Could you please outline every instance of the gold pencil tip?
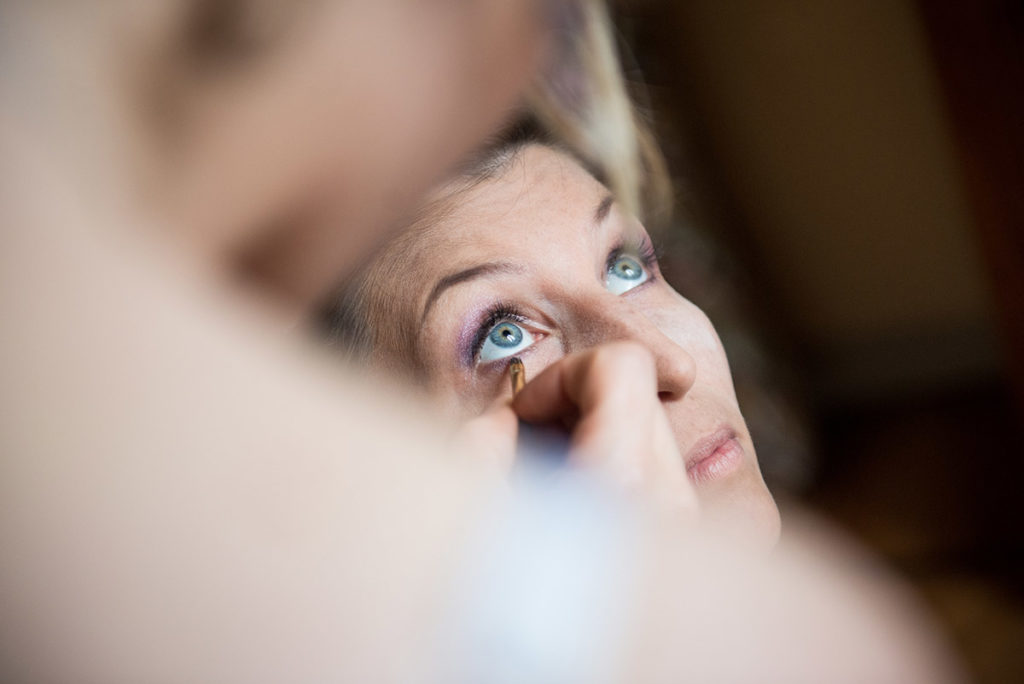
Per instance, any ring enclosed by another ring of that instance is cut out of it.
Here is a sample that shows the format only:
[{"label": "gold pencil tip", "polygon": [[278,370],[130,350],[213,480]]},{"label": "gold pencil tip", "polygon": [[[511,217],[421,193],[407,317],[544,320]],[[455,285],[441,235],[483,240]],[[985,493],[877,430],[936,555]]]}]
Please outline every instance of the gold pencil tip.
[{"label": "gold pencil tip", "polygon": [[511,386],[513,397],[522,389],[525,384],[525,368],[523,362],[517,356],[510,360],[509,366]]}]

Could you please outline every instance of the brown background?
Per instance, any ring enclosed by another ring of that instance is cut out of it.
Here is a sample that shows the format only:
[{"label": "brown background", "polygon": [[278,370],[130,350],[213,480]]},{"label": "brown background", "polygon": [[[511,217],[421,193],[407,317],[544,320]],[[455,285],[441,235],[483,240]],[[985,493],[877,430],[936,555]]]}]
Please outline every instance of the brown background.
[{"label": "brown background", "polygon": [[924,595],[981,682],[1024,681],[1024,535],[1020,493],[1024,482],[1024,2],[999,0],[750,0],[746,2],[622,0],[614,5],[630,77],[646,82],[651,113],[676,177],[681,209],[665,237],[664,266],[677,287],[706,309],[724,338],[766,471],[781,499],[810,505],[834,519],[908,577]]}]

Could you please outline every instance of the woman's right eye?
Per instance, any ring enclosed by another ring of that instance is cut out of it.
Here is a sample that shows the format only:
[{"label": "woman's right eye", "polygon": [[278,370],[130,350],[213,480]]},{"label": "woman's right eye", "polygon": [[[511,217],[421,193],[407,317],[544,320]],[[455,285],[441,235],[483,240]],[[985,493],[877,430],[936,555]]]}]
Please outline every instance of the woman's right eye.
[{"label": "woman's right eye", "polygon": [[493,326],[484,339],[479,352],[479,362],[486,362],[494,361],[514,355],[529,347],[534,341],[533,336],[522,327],[511,321],[503,321]]}]

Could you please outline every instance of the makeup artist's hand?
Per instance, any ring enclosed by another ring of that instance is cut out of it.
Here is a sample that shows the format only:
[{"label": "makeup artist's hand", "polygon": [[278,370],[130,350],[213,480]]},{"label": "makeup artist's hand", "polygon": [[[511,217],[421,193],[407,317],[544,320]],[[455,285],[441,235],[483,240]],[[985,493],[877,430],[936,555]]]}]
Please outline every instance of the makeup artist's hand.
[{"label": "makeup artist's hand", "polygon": [[469,454],[494,467],[498,476],[503,477],[510,473],[515,460],[518,434],[518,418],[511,406],[507,396],[503,396],[491,405],[486,411],[462,424],[454,435],[454,446],[460,453]]},{"label": "makeup artist's hand", "polygon": [[480,416],[470,421],[459,431],[458,440],[473,453],[481,454],[504,471],[511,467],[515,452],[517,417],[531,423],[562,423],[571,430],[572,461],[582,467],[595,470],[618,486],[649,496],[659,505],[670,509],[697,510],[697,498],[686,475],[683,460],[658,396],[654,360],[646,349],[634,343],[616,342],[568,355],[549,366],[532,379],[509,405],[505,398]]}]

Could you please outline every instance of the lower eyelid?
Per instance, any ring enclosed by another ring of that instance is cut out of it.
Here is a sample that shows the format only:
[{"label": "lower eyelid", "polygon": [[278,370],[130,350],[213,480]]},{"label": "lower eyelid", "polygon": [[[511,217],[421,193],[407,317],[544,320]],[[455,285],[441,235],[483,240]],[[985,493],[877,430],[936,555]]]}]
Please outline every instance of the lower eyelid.
[{"label": "lower eyelid", "polygon": [[477,361],[476,365],[477,369],[496,370],[500,367],[503,371],[507,367],[513,357],[525,357],[531,355],[539,344],[550,333],[541,332],[531,328],[529,331],[533,339],[533,343],[521,350],[504,357],[490,361]]}]

